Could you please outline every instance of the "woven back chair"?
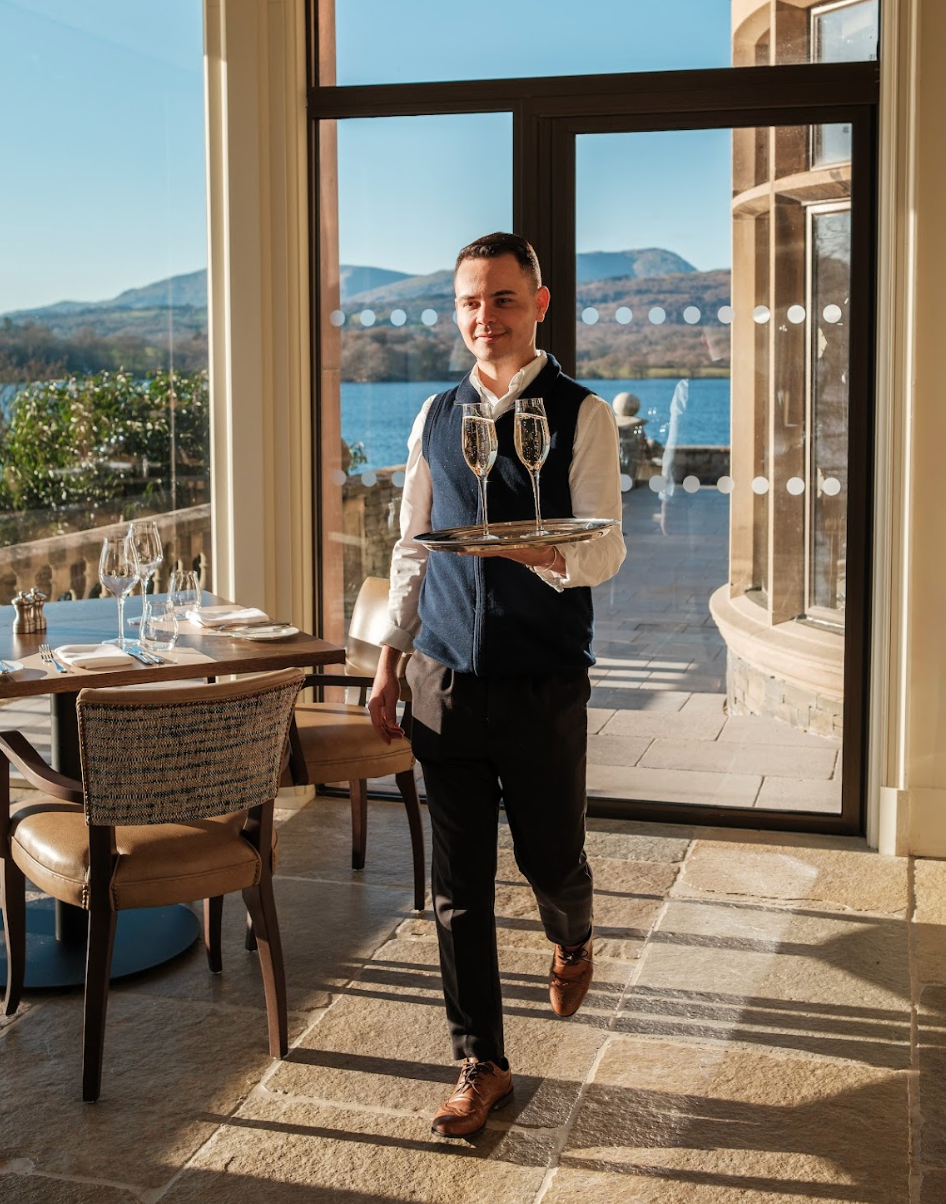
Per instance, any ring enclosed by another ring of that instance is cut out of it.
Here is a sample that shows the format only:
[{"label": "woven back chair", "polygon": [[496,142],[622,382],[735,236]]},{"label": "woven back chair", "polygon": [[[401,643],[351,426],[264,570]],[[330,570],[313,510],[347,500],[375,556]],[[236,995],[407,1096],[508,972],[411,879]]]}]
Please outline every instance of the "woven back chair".
[{"label": "woven back chair", "polygon": [[[352,823],[352,868],[358,870],[365,866],[367,835],[367,780],[392,774],[405,806],[411,837],[415,909],[424,910],[426,887],[423,831],[414,772],[414,758],[408,737],[386,745],[376,732],[364,707],[380,657],[380,640],[388,626],[388,579],[368,577],[362,585],[353,610],[346,645],[345,674],[314,673],[306,677],[305,686],[320,688],[339,685],[346,688],[346,702],[299,703],[291,736],[292,756],[283,784],[349,783]],[[402,725],[410,736],[410,693],[403,674],[409,657],[403,655],[398,669],[405,712]]]},{"label": "woven back chair", "polygon": [[[285,979],[273,892],[273,799],[277,793],[296,696],[305,677],[301,670],[291,669],[230,682],[163,688],[81,690],[77,701],[82,783],[52,772],[19,732],[0,732],[0,748],[6,759],[0,778],[0,850],[8,966],[4,1013],[14,1013],[22,991],[25,957],[24,876],[53,897],[89,911],[83,1049],[83,1100],[99,1098],[110,966],[118,910],[214,899],[240,889],[253,922],[264,983],[271,1055],[281,1058],[287,1050]],[[43,795],[9,811],[9,767],[12,763]]]}]

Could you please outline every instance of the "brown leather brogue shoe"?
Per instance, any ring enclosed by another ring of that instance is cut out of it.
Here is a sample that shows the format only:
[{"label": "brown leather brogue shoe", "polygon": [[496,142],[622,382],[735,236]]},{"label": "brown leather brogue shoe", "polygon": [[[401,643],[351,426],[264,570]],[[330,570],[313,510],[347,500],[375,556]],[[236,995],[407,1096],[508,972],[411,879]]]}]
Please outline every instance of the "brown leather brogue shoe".
[{"label": "brown leather brogue shoe", "polygon": [[511,1072],[501,1068],[493,1062],[467,1058],[463,1064],[456,1088],[434,1117],[431,1128],[433,1133],[447,1137],[460,1137],[471,1136],[484,1128],[490,1111],[503,1106],[511,1100],[513,1093]]},{"label": "brown leather brogue shoe", "polygon": [[585,943],[574,949],[567,949],[559,944],[555,946],[549,977],[549,992],[552,1009],[559,1017],[568,1017],[577,1012],[591,984],[593,973],[593,933]]}]

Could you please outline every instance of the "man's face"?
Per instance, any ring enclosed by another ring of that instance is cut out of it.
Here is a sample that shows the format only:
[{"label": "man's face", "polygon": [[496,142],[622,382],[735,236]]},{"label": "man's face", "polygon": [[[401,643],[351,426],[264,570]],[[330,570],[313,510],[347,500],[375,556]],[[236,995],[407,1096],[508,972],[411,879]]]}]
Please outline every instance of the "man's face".
[{"label": "man's face", "polygon": [[536,323],[543,321],[549,302],[549,290],[543,286],[535,290],[529,277],[512,254],[489,259],[469,259],[461,262],[455,276],[456,308],[459,329],[466,345],[480,363],[487,367],[510,369],[514,372],[534,358]]}]

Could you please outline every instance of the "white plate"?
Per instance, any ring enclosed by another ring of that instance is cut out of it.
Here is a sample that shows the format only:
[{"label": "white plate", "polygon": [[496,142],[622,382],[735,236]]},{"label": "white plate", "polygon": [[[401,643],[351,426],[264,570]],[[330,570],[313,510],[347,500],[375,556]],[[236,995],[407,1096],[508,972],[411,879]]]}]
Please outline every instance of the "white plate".
[{"label": "white plate", "polygon": [[271,625],[259,625],[228,628],[224,634],[251,640],[276,640],[289,637],[299,633],[299,629],[290,625],[275,624]]},{"label": "white plate", "polygon": [[12,674],[21,671],[24,667],[23,663],[15,660],[3,659],[3,671]]}]

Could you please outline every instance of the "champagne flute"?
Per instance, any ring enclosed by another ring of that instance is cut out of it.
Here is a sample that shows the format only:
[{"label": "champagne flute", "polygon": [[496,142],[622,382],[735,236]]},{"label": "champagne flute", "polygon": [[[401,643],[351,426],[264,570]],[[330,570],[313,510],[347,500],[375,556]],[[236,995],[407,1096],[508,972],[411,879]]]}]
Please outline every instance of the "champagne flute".
[{"label": "champagne flute", "polygon": [[117,598],[118,608],[118,639],[107,643],[115,643],[124,650],[127,642],[124,635],[124,601],[139,580],[140,569],[137,555],[133,541],[129,535],[124,536],[109,536],[104,538],[99,563],[99,578],[102,585]]},{"label": "champagne flute", "polygon": [[540,505],[539,476],[550,449],[550,432],[542,398],[530,398],[522,397],[515,401],[515,445],[518,457],[529,472],[532,483],[535,509],[535,535],[543,534]]},{"label": "champagne flute", "polygon": [[128,534],[134,544],[139,562],[139,579],[141,583],[142,605],[142,627],[144,623],[149,604],[147,596],[148,592],[148,584],[163,559],[163,548],[157,523],[154,519],[131,521]]},{"label": "champagne flute", "polygon": [[498,440],[495,424],[488,405],[481,402],[462,404],[462,447],[465,460],[477,479],[479,487],[483,519],[483,538],[493,538],[489,530],[486,494],[487,477],[495,462],[498,452]]}]

